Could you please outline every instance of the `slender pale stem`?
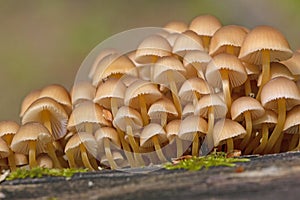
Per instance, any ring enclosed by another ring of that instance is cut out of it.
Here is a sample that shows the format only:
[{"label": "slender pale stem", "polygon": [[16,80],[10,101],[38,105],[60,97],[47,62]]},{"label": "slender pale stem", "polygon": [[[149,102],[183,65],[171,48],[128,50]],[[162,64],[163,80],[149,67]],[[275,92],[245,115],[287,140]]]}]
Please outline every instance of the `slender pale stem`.
[{"label": "slender pale stem", "polygon": [[51,142],[47,144],[46,149],[47,147],[47,152],[49,156],[52,160],[55,168],[62,168],[62,167],[59,161],[55,152],[55,149]]},{"label": "slender pale stem", "polygon": [[175,138],[176,142],[177,154],[177,158],[181,157],[182,156],[184,152],[183,151],[183,146],[182,141],[177,135]]},{"label": "slender pale stem", "polygon": [[174,80],[173,75],[171,71],[168,71],[167,73],[171,91],[174,104],[178,113],[178,117],[181,118],[182,114],[182,109],[178,94],[178,90],[176,84]]},{"label": "slender pale stem", "polygon": [[253,154],[261,154],[264,150],[266,146],[268,140],[269,130],[267,124],[262,124],[262,137],[260,145],[253,151]]},{"label": "slender pale stem", "polygon": [[256,99],[259,100],[260,100],[260,97],[263,86],[270,80],[270,51],[268,50],[262,50],[262,79]]},{"label": "slender pale stem", "polygon": [[37,166],[36,157],[36,141],[29,141],[29,165],[31,169]]},{"label": "slender pale stem", "polygon": [[246,125],[246,134],[243,139],[241,143],[240,144],[240,149],[243,150],[245,149],[249,142],[252,134],[252,120],[250,111],[245,111],[247,112],[244,112],[245,121]]},{"label": "slender pale stem", "polygon": [[209,151],[213,149],[214,145],[213,136],[214,120],[215,120],[214,113],[214,107],[212,106],[211,105],[208,109],[208,131],[206,136],[207,140],[207,146],[209,150]]},{"label": "slender pale stem", "polygon": [[109,163],[111,169],[116,169],[118,168],[117,165],[114,160],[112,154],[110,146],[110,142],[108,138],[104,138],[104,146],[106,157]]},{"label": "slender pale stem", "polygon": [[[139,150],[139,146],[134,138],[133,131],[132,132],[132,127],[128,125],[126,127],[126,133],[128,136],[129,142],[133,150],[133,152],[134,156],[138,163],[138,165],[140,165],[144,166],[145,164],[143,159],[141,155],[140,154]],[[129,123],[128,123],[126,124],[131,124]]]},{"label": "slender pale stem", "polygon": [[205,51],[208,52],[209,51],[210,41],[211,37],[207,36],[202,36],[201,39],[202,37],[203,46]]},{"label": "slender pale stem", "polygon": [[227,106],[228,110],[227,115],[227,117],[230,117],[231,101],[232,101],[231,96],[231,92],[229,78],[228,71],[226,70],[220,70],[221,77],[222,81],[222,84],[224,96],[225,102]]},{"label": "slender pale stem", "polygon": [[16,169],[16,165],[15,161],[14,152],[10,149],[9,148],[8,162],[9,166],[11,170],[11,171],[15,171]]},{"label": "slender pale stem", "polygon": [[246,79],[245,85],[244,83],[245,94],[246,96],[250,96],[250,93],[252,93],[251,83],[249,77]]},{"label": "slender pale stem", "polygon": [[90,170],[92,171],[96,170],[91,166],[87,153],[87,151],[84,144],[82,144],[84,143],[80,144],[80,148],[81,156],[84,166]]},{"label": "slender pale stem", "polygon": [[164,155],[161,148],[159,141],[157,136],[153,136],[152,139],[152,141],[154,145],[154,147],[159,159],[160,159],[160,161],[164,163],[168,161],[167,160]]},{"label": "slender pale stem", "polygon": [[140,95],[138,96],[139,100],[140,110],[143,122],[144,127],[145,126],[149,124],[149,117],[147,111],[147,107],[144,95]]},{"label": "slender pale stem", "polygon": [[77,166],[75,162],[74,156],[74,152],[73,154],[72,150],[68,150],[70,151],[66,151],[66,155],[68,159],[69,167],[72,168],[77,168]]},{"label": "slender pale stem", "polygon": [[280,135],[273,149],[272,153],[279,153],[281,149],[283,139],[284,135],[283,133],[281,134]]},{"label": "slender pale stem", "polygon": [[246,150],[245,148],[244,154],[250,154],[255,148],[259,146],[259,143],[262,136],[262,133],[259,133],[249,144],[248,146],[247,144]]},{"label": "slender pale stem", "polygon": [[194,135],[193,139],[192,148],[192,156],[199,156],[199,136],[197,132],[196,132],[192,135]]},{"label": "slender pale stem", "polygon": [[234,148],[234,145],[233,140],[234,139],[230,138],[226,140],[227,146],[227,153],[233,152]]},{"label": "slender pale stem", "polygon": [[120,139],[121,143],[122,146],[126,157],[130,166],[132,167],[136,167],[138,165],[135,162],[131,152],[130,146],[129,145],[125,139],[125,135],[123,131],[122,131],[118,128],[116,128]]},{"label": "slender pale stem", "polygon": [[264,153],[266,153],[270,152],[275,145],[279,138],[282,133],[282,132],[286,118],[286,102],[284,98],[280,99],[278,99],[278,122],[275,127],[270,137],[267,145],[265,149]]},{"label": "slender pale stem", "polygon": [[51,124],[50,118],[50,114],[48,110],[43,110],[41,114],[43,124],[48,130],[51,134],[52,136],[53,134]]}]

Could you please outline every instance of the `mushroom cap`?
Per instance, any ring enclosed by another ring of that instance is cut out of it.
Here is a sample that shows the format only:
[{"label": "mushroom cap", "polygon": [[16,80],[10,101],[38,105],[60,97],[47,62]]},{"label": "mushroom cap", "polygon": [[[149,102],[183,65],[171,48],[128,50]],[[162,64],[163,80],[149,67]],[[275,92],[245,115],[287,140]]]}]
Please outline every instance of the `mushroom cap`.
[{"label": "mushroom cap", "polygon": [[84,144],[85,147],[90,154],[95,157],[97,156],[98,146],[95,138],[92,134],[84,132],[78,132],[77,134],[73,135],[67,143],[65,147],[65,152],[71,151],[74,155],[74,157],[75,159],[80,157],[80,148],[79,148],[81,144]]},{"label": "mushroom cap", "polygon": [[251,64],[243,62],[243,64],[245,67],[248,77],[249,78],[251,79],[249,80],[257,80],[257,78],[260,73],[260,69],[258,65]]},{"label": "mushroom cap", "polygon": [[134,109],[130,107],[126,106],[121,106],[123,107],[120,107],[113,121],[113,123],[114,127],[118,127],[119,128],[123,131],[126,131],[126,127],[129,126],[134,130],[142,128],[143,124],[142,118],[140,113]]},{"label": "mushroom cap", "polygon": [[109,127],[100,127],[94,134],[95,138],[99,145],[100,150],[101,149],[104,149],[104,141],[103,143],[104,138],[108,138],[114,145],[120,148],[121,148],[121,145],[119,137],[117,132],[115,128]]},{"label": "mushroom cap", "polygon": [[93,77],[92,83],[94,86],[98,86],[101,82],[107,78],[112,75],[121,75],[128,74],[134,76],[138,76],[137,69],[133,62],[125,55],[116,54],[112,54],[105,57],[100,61],[96,70]]},{"label": "mushroom cap", "polygon": [[239,58],[244,61],[249,63],[256,64],[262,64],[262,57],[261,50],[270,50],[270,62],[276,62],[286,60],[292,57],[292,52],[288,43],[284,36],[279,31],[272,27],[268,26],[257,26],[248,33],[246,37],[240,50]]},{"label": "mushroom cap", "polygon": [[24,154],[18,153],[14,153],[14,155],[16,166],[20,166],[27,165],[29,163],[28,160],[27,156]]},{"label": "mushroom cap", "polygon": [[75,106],[85,101],[90,101],[94,99],[95,97],[96,92],[96,88],[88,81],[79,81],[81,82],[76,82],[73,86],[71,92],[72,105]]},{"label": "mushroom cap", "polygon": [[179,60],[172,56],[167,56],[169,57],[165,57],[158,59],[154,66],[154,81],[157,83],[165,85],[169,85],[169,81],[168,76],[170,74],[172,74],[173,79],[176,83],[180,84],[185,81],[185,79],[184,75],[186,71],[186,70],[183,65]]},{"label": "mushroom cap", "polygon": [[124,103],[126,106],[130,106],[134,108],[140,108],[139,105],[139,96],[143,95],[146,101],[146,104],[151,104],[161,98],[162,96],[161,92],[158,90],[157,85],[151,82],[139,79],[131,84],[126,90],[125,92]]},{"label": "mushroom cap", "polygon": [[300,103],[300,94],[295,82],[283,77],[278,77],[273,79],[272,79],[266,83],[262,89],[261,96],[261,102],[263,106],[264,107],[268,109],[277,110],[277,100],[282,98],[286,99],[286,102],[287,110],[291,109],[294,106]]},{"label": "mushroom cap", "polygon": [[199,116],[191,115],[192,116],[188,116],[181,122],[180,129],[178,135],[178,136],[180,139],[192,141],[194,137],[194,133],[198,132],[206,134],[207,132],[208,126],[207,122],[203,118]]},{"label": "mushroom cap", "polygon": [[188,25],[185,23],[181,21],[171,21],[167,23],[164,27],[165,30],[171,33],[176,32],[176,33],[180,33],[184,32],[188,29]]},{"label": "mushroom cap", "polygon": [[163,113],[167,113],[167,115],[174,116],[178,116],[178,113],[175,106],[171,100],[165,97],[163,98],[158,100],[151,105],[148,110],[148,114],[151,120],[156,119],[160,119],[162,114]]},{"label": "mushroom cap", "polygon": [[262,124],[267,124],[269,128],[270,127],[274,127],[277,123],[277,115],[274,111],[270,110],[265,110],[265,111],[264,115],[263,115],[255,120],[253,120],[252,125],[253,123],[253,128],[261,129]]},{"label": "mushroom cap", "polygon": [[9,148],[6,142],[1,138],[0,139],[0,159],[8,157],[10,153]]},{"label": "mushroom cap", "polygon": [[173,54],[179,55],[179,56],[183,57],[187,51],[196,50],[204,51],[204,50],[201,38],[194,32],[190,30],[188,30],[181,34],[177,36],[177,37],[174,43],[173,48],[172,50]]},{"label": "mushroom cap", "polygon": [[179,37],[181,33],[176,32],[172,32],[170,33],[166,36],[165,37],[166,39],[169,43],[171,47],[173,47],[177,38]]},{"label": "mushroom cap", "polygon": [[138,47],[136,53],[136,58],[135,60],[139,63],[153,63],[158,58],[171,55],[171,51],[172,49],[170,45],[167,40],[163,37],[159,35],[153,35],[144,39]]},{"label": "mushroom cap", "polygon": [[100,61],[105,57],[112,54],[118,53],[118,51],[117,50],[112,48],[107,48],[109,49],[105,49],[100,52],[99,53],[95,59],[95,60],[89,72],[88,76],[91,80],[92,79],[97,68]]},{"label": "mushroom cap", "polygon": [[22,124],[24,124],[28,122],[39,122],[43,123],[42,114],[43,111],[47,111],[50,115],[50,118],[52,133],[55,140],[58,139],[62,138],[66,133],[67,132],[67,128],[68,116],[64,108],[58,103],[51,98],[45,97],[44,97],[37,100],[33,103],[31,105],[24,114],[22,120]]},{"label": "mushroom cap", "polygon": [[194,103],[187,103],[184,107],[182,113],[182,118],[185,118],[190,115],[194,115],[195,109],[194,105],[192,104]]},{"label": "mushroom cap", "polygon": [[41,124],[37,122],[28,122],[28,123],[21,125],[17,132],[13,138],[11,145],[11,149],[15,152],[24,154],[28,155],[29,153],[29,142],[32,141],[36,141],[36,153],[38,154],[42,153],[46,153],[46,145],[51,142],[53,141],[53,139],[47,128]]},{"label": "mushroom cap", "polygon": [[187,71],[187,73],[193,69],[196,71],[198,77],[205,79],[204,74],[205,73],[207,64],[209,63],[212,58],[208,55],[208,53],[204,51],[194,50],[192,51],[187,51],[184,57],[183,58],[183,64]]},{"label": "mushroom cap", "polygon": [[71,100],[69,93],[66,89],[66,88],[61,85],[57,84],[52,84],[45,87],[41,90],[39,98],[43,98],[46,97],[51,98],[60,104],[64,107],[67,113],[70,113],[72,109],[72,105]]},{"label": "mushroom cap", "polygon": [[112,118],[110,113],[102,107],[90,101],[86,101],[86,102],[80,104],[75,108],[73,110],[70,116],[67,127],[69,131],[73,131],[78,132],[82,131],[84,129],[84,125],[88,123],[93,125],[93,129],[94,131],[100,127],[101,126],[111,126],[111,118]]},{"label": "mushroom cap", "polygon": [[177,119],[170,121],[166,126],[166,131],[167,137],[170,142],[174,139],[174,137],[178,136],[181,124],[182,121],[178,119]]},{"label": "mushroom cap", "polygon": [[208,110],[210,107],[214,107],[214,116],[216,119],[221,118],[225,118],[227,111],[227,107],[224,101],[219,95],[220,94],[209,94],[211,95],[206,95],[202,97],[201,97],[196,106],[195,111],[195,115],[197,115],[201,116],[205,118],[208,118]]},{"label": "mushroom cap", "polygon": [[210,94],[212,90],[206,81],[201,78],[195,77],[193,78],[187,79],[182,85],[178,93],[178,95],[182,101],[191,102],[193,101],[194,97],[194,93],[196,93],[200,95],[203,95]]},{"label": "mushroom cap", "polygon": [[17,122],[6,120],[8,121],[1,121],[0,124],[0,137],[2,137],[6,135],[15,135],[19,128],[19,124],[15,123]]},{"label": "mushroom cap", "polygon": [[191,22],[189,26],[189,29],[197,33],[198,35],[203,36],[207,36],[212,37],[217,30],[222,26],[221,22],[214,16],[210,15],[200,15],[202,16],[195,17]]},{"label": "mushroom cap", "polygon": [[300,52],[296,51],[293,54],[293,56],[287,60],[281,61],[281,63],[285,65],[293,75],[300,75]]},{"label": "mushroom cap", "polygon": [[259,101],[251,97],[246,96],[238,98],[234,101],[233,102],[231,108],[231,114],[232,120],[241,121],[245,120],[244,119],[244,113],[248,111],[252,114],[251,115],[252,120],[256,119],[260,117],[264,114],[265,111]]},{"label": "mushroom cap", "polygon": [[24,114],[30,105],[39,98],[40,94],[41,91],[39,90],[34,90],[32,91],[28,94],[26,96],[23,100],[21,106],[21,108],[19,116],[22,117],[23,117]]},{"label": "mushroom cap", "polygon": [[108,80],[98,86],[97,91],[95,97],[93,101],[98,104],[108,109],[111,109],[111,98],[114,98],[117,102],[118,106],[120,106],[124,104],[124,99],[125,95],[126,87],[122,81],[118,79],[113,78],[109,78]]},{"label": "mushroom cap", "polygon": [[42,154],[38,155],[38,156],[36,160],[39,167],[46,168],[53,168],[53,162],[51,158],[46,154]]},{"label": "mushroom cap", "polygon": [[[292,74],[286,66],[280,63],[276,63],[278,62],[274,63],[271,63],[270,66],[270,79],[273,79],[277,77],[284,77],[291,80],[295,80],[295,76],[292,75]],[[262,74],[260,74],[258,79],[257,82],[257,86],[260,86],[261,84]]]},{"label": "mushroom cap", "polygon": [[214,127],[213,134],[214,145],[217,146],[221,143],[227,139],[232,138],[241,137],[245,135],[246,133],[246,131],[243,126],[238,123],[238,122],[228,119],[222,119],[218,121],[217,121]]},{"label": "mushroom cap", "polygon": [[231,46],[235,48],[235,55],[238,55],[243,42],[247,34],[247,31],[242,27],[234,25],[227,25],[229,26],[224,26],[217,30],[211,39],[211,41],[209,49],[209,53],[212,57],[220,53],[226,52],[226,46]]},{"label": "mushroom cap", "polygon": [[224,53],[222,53],[217,55],[211,60],[207,66],[206,73],[205,75],[208,83],[213,86],[216,87],[221,88],[222,84],[221,74],[220,76],[219,70],[227,70],[231,87],[237,87],[243,84],[247,79],[247,73],[244,66],[241,62],[236,56]]},{"label": "mushroom cap", "polygon": [[300,105],[298,105],[292,108],[287,114],[286,119],[283,130],[284,132],[292,134],[299,134],[300,116]]},{"label": "mushroom cap", "polygon": [[143,129],[140,136],[140,146],[145,148],[154,146],[152,139],[152,137],[157,136],[160,143],[161,144],[162,144],[168,141],[166,133],[162,126],[158,124],[154,123],[149,123],[151,124],[146,125]]}]

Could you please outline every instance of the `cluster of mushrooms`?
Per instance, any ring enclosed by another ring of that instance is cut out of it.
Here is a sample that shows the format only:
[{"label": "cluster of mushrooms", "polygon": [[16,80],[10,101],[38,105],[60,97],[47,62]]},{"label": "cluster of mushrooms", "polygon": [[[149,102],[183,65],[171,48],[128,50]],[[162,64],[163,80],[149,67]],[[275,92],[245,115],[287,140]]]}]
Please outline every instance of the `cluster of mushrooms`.
[{"label": "cluster of mushrooms", "polygon": [[258,26],[250,30],[244,27],[235,25],[222,26],[218,19],[210,15],[202,15],[193,19],[189,25],[176,21],[168,23],[164,28],[164,32],[152,35],[144,39],[135,50],[126,54],[121,54],[115,49],[106,49],[100,52],[89,72],[89,81],[82,81],[75,83],[70,93],[61,85],[50,85],[39,90],[34,90],[25,97],[21,107],[21,125],[11,121],[1,121],[0,126],[0,167],[13,170],[24,165],[61,168],[72,168],[83,167],[93,170],[106,166],[112,169],[127,167],[137,167],[166,162],[172,158],[188,155],[198,156],[209,153],[213,149],[230,152],[239,150],[244,154],[262,154],[275,153],[300,149],[300,95],[299,91],[300,53],[291,50],[285,37],[277,30],[268,26]]}]

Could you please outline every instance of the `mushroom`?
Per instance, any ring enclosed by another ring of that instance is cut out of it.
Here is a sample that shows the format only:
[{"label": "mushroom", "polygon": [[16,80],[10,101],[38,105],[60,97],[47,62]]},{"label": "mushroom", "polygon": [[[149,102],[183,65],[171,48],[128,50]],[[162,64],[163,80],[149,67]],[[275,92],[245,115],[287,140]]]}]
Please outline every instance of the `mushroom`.
[{"label": "mushroom", "polygon": [[234,148],[233,138],[237,138],[242,137],[246,134],[246,131],[243,126],[238,123],[238,122],[228,119],[222,119],[217,121],[214,127],[213,133],[214,145],[217,146],[221,144],[225,141],[226,141],[227,147],[227,151],[228,153],[233,152]]},{"label": "mushroom", "polygon": [[18,167],[22,167],[26,165],[28,165],[28,159],[26,155],[24,154],[19,153],[15,153],[14,155],[15,161],[16,166]]},{"label": "mushroom", "polygon": [[113,125],[122,131],[124,131],[128,137],[129,141],[134,153],[134,155],[138,163],[136,164],[140,165],[144,165],[144,162],[140,154],[139,146],[134,137],[134,131],[142,128],[143,127],[143,123],[142,118],[139,112],[130,107],[126,106],[121,106],[123,107],[120,107],[113,121]]},{"label": "mushroom", "polygon": [[34,90],[32,91],[28,94],[26,96],[23,100],[21,106],[21,108],[19,116],[22,118],[24,114],[30,105],[39,98],[40,94],[40,90]]},{"label": "mushroom", "polygon": [[179,96],[181,100],[181,102],[185,103],[192,102],[195,107],[199,99],[202,95],[206,95],[211,93],[213,91],[205,80],[197,77],[194,78],[191,78],[186,80],[182,85],[178,93]]},{"label": "mushroom", "polygon": [[19,127],[17,132],[13,138],[11,145],[11,148],[14,152],[29,155],[29,162],[30,168],[36,167],[37,166],[36,155],[39,155],[41,153],[47,153],[51,158],[53,162],[55,167],[60,168],[61,168],[61,164],[59,162],[55,153],[55,149],[52,143],[52,137],[50,133],[46,127],[39,123],[35,122],[29,122]]},{"label": "mushroom", "polygon": [[19,129],[19,125],[16,122],[12,121],[1,121],[0,124],[0,136],[6,143],[9,148],[8,163],[8,164],[10,167],[11,171],[15,171],[16,169],[16,165],[14,157],[14,153],[11,149],[10,147],[12,140],[14,136],[18,130]]},{"label": "mushroom", "polygon": [[273,131],[268,141],[268,143],[263,153],[269,153],[277,142],[281,143],[280,137],[283,129],[286,118],[286,111],[291,109],[294,106],[300,103],[300,94],[295,82],[283,77],[278,77],[273,79],[266,83],[262,90],[261,95],[261,102],[263,106],[267,109],[277,110],[278,116],[278,122]]},{"label": "mushroom", "polygon": [[202,15],[194,18],[191,22],[189,26],[189,29],[197,33],[201,38],[203,42],[204,49],[208,52],[209,48],[211,38],[220,27],[221,29],[222,24],[220,22],[215,16],[209,15]]},{"label": "mushroom", "polygon": [[263,86],[270,80],[270,62],[276,62],[286,60],[292,57],[292,52],[288,43],[284,36],[279,31],[272,27],[268,26],[257,26],[248,33],[246,37],[240,50],[239,58],[243,61],[253,64],[262,65],[262,82],[260,87],[256,98],[260,101],[260,97],[262,90]]},{"label": "mushroom", "polygon": [[166,126],[166,131],[167,137],[169,141],[169,145],[168,146],[172,145],[172,144],[176,143],[176,157],[178,158],[182,156],[184,152],[183,145],[181,140],[178,136],[180,128],[181,122],[181,120],[177,119],[170,121]]},{"label": "mushroom", "polygon": [[[128,164],[122,155],[119,151],[113,151],[112,154],[113,162],[115,162],[117,167],[118,165],[121,168],[127,167],[128,165]],[[105,154],[101,159],[100,162],[105,166],[106,166],[110,165],[109,161],[106,156]]]},{"label": "mushroom", "polygon": [[[96,166],[93,167],[91,163],[92,162],[91,160],[95,158],[97,155],[97,150],[98,146],[95,138],[92,134],[84,132],[79,132],[71,137],[69,141],[67,143],[65,147],[65,153],[68,159],[69,164],[70,168],[76,168],[77,166],[75,160],[81,157],[84,167],[88,168],[89,170],[94,171]],[[92,158],[88,156],[91,154]]]},{"label": "mushroom", "polygon": [[92,134],[101,126],[111,126],[112,117],[110,111],[106,110],[102,107],[90,101],[86,101],[86,102],[80,104],[75,108],[73,110],[70,116],[67,127],[69,131],[74,132],[87,132],[91,134]]},{"label": "mushroom", "polygon": [[[231,100],[231,88],[237,87],[243,84],[247,79],[247,74],[244,66],[240,61],[238,58],[233,55],[223,53],[215,56],[209,63],[207,67],[205,76],[206,76],[207,81],[210,85],[214,87],[221,88],[221,84],[222,85],[224,96],[225,101],[228,109],[230,112],[232,98]],[[230,114],[229,112],[227,113]]]},{"label": "mushroom", "polygon": [[188,28],[187,24],[181,21],[172,21],[168,22],[165,26],[164,24],[164,29],[169,32],[172,33],[180,33],[185,32]]},{"label": "mushroom", "polygon": [[291,148],[293,145],[291,144],[295,143],[294,140],[298,141],[296,146],[294,149],[290,149],[290,150],[295,151],[299,151],[300,149],[300,136],[296,137],[293,135],[297,135],[296,136],[300,134],[300,123],[299,119],[300,115],[300,105],[298,105],[294,107],[287,113],[286,119],[283,130],[285,134],[286,133],[293,134],[292,140],[290,141],[291,145],[290,144]]},{"label": "mushroom", "polygon": [[151,123],[146,126],[143,129],[140,136],[140,143],[141,147],[149,148],[154,146],[155,151],[159,159],[162,163],[167,162],[167,160],[164,155],[162,151],[161,144],[162,144],[168,141],[167,136],[166,138],[166,133],[162,126],[158,124],[154,123]]},{"label": "mushroom", "polygon": [[207,122],[208,124],[206,140],[207,146],[209,151],[213,149],[214,144],[213,143],[213,132],[215,121],[216,119],[225,118],[227,112],[227,108],[226,105],[219,95],[220,94],[209,94],[211,95],[206,95],[201,98],[200,99],[197,104],[195,110],[194,114],[202,117],[207,118]]},{"label": "mushroom", "polygon": [[96,89],[90,82],[86,81],[75,82],[74,84],[71,91],[71,97],[73,108],[80,104],[81,103],[87,101],[91,101],[95,98],[96,90]]},{"label": "mushroom", "polygon": [[216,31],[211,39],[209,51],[209,56],[214,56],[220,53],[224,53],[225,52],[233,55],[238,56],[241,47],[245,37],[247,34],[246,28],[234,25],[228,25],[222,27]]},{"label": "mushroom", "polygon": [[67,131],[67,126],[68,116],[64,108],[58,103],[51,98],[45,97],[41,98],[40,98],[31,104],[31,105],[24,114],[22,120],[22,124],[24,124],[28,122],[39,122],[43,124],[48,130],[51,133],[55,140],[56,140],[60,139],[64,137]]},{"label": "mushroom", "polygon": [[199,116],[192,115],[187,117],[181,122],[179,133],[178,132],[178,137],[182,140],[192,141],[192,156],[199,156],[199,152],[200,144],[199,137],[206,135],[208,126],[206,120]]},{"label": "mushroom", "polygon": [[185,105],[182,112],[182,119],[183,119],[191,115],[194,115],[195,110],[195,106],[191,103],[189,103]]},{"label": "mushroom", "polygon": [[211,58],[205,51],[194,50],[194,51],[187,51],[183,59],[183,64],[186,69],[187,73],[187,78],[195,77],[197,76],[200,78],[205,79],[204,72],[205,74],[207,64],[210,62]]},{"label": "mushroom", "polygon": [[169,87],[171,91],[174,104],[177,110],[179,117],[181,117],[182,111],[181,105],[180,102],[178,95],[178,88],[180,88],[180,86],[185,80],[184,74],[186,71],[182,64],[179,60],[174,57],[168,56],[170,57],[164,57],[159,59],[156,63],[154,67],[154,82],[164,85]]},{"label": "mushroom", "polygon": [[151,122],[156,123],[158,122],[155,120],[159,120],[158,123],[160,122],[161,126],[165,128],[166,125],[169,117],[173,118],[177,116],[178,116],[177,110],[176,109],[172,101],[165,97],[163,97],[155,102],[149,107],[148,114],[151,120]]},{"label": "mushroom", "polygon": [[45,168],[49,168],[49,169],[53,168],[53,162],[51,158],[46,154],[41,153],[43,154],[38,155],[37,160],[37,165],[40,167]]},{"label": "mushroom", "polygon": [[259,101],[251,97],[241,97],[237,99],[232,103],[231,112],[231,114],[232,120],[239,121],[237,122],[245,121],[246,130],[246,134],[238,147],[242,150],[244,150],[249,143],[250,140],[252,136],[252,121],[260,117],[264,114],[265,111]]},{"label": "mushroom", "polygon": [[148,108],[146,107],[150,104],[151,104],[157,100],[162,97],[162,95],[155,84],[151,82],[145,81],[140,79],[134,82],[127,88],[125,92],[124,103],[127,106],[129,106],[136,109],[140,109],[141,117],[142,115],[143,124],[146,125],[149,123],[149,118],[147,113]]},{"label": "mushroom", "polygon": [[279,63],[281,63],[285,65],[294,76],[297,76],[297,79],[299,79],[300,71],[300,64],[299,66],[300,58],[300,53],[299,51],[295,51],[292,56],[292,57],[287,60],[284,60]]},{"label": "mushroom", "polygon": [[112,142],[116,149],[117,148],[121,149],[121,145],[120,140],[119,140],[117,131],[114,128],[110,127],[101,127],[94,133],[97,143],[98,143],[99,151],[104,151],[105,153],[105,157],[107,160],[111,169],[117,169],[118,167],[114,160],[111,149],[111,144]]},{"label": "mushroom", "polygon": [[243,66],[244,65],[248,76],[246,81],[244,85],[245,95],[248,96],[252,95],[254,98],[256,93],[255,91],[255,88],[252,88],[251,81],[255,81],[255,85],[258,78],[260,71],[259,67],[256,65],[243,62]]},{"label": "mushroom", "polygon": [[4,163],[1,163],[0,166],[3,167],[3,166],[7,166],[6,159],[4,162],[3,158],[7,158],[10,154],[10,150],[6,142],[1,138],[0,139],[0,160],[3,160]]}]

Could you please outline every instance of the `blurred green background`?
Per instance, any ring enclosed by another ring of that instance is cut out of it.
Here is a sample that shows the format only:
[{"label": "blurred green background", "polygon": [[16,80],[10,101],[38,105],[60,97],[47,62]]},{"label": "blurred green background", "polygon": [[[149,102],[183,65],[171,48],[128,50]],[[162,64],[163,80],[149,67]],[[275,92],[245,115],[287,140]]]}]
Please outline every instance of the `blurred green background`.
[{"label": "blurred green background", "polygon": [[71,88],[77,71],[82,61],[97,44],[114,34],[133,28],[149,26],[162,26],[172,20],[179,20],[189,23],[195,16],[207,13],[217,16],[224,25],[233,24],[243,25],[249,28],[262,24],[274,26],[284,33],[294,50],[300,47],[300,29],[299,25],[300,17],[300,1],[296,0],[220,0],[174,0],[170,1],[144,0],[78,1],[79,0],[60,1],[56,0],[22,1],[11,0],[11,1],[0,0],[0,114],[0,120],[9,119],[19,121],[18,117],[21,103],[26,94],[34,89],[38,89],[48,84],[57,83],[64,85],[67,89]]}]

